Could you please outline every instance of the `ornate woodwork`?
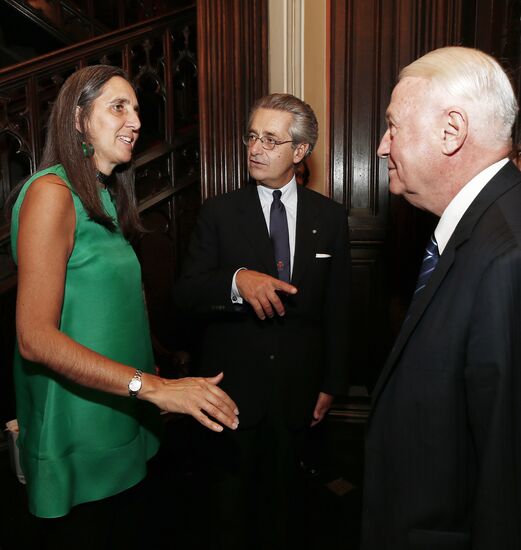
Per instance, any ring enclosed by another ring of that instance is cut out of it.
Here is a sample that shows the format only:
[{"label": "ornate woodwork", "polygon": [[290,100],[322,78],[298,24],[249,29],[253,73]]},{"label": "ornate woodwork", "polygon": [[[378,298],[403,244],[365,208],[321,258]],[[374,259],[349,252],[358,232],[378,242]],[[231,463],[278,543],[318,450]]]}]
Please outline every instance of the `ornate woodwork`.
[{"label": "ornate woodwork", "polygon": [[244,148],[241,138],[246,126],[249,110],[254,100],[268,93],[268,83],[267,0],[198,0],[198,25],[199,89],[201,151],[201,181],[203,198],[227,192],[243,185],[248,179]]},{"label": "ornate woodwork", "polygon": [[[172,10],[193,5],[193,0],[116,0],[107,2],[106,0],[5,0],[0,7],[1,22],[8,22],[3,28],[5,34],[11,27],[20,40],[22,36],[31,25],[33,29],[39,28],[43,31],[40,37],[47,44],[42,46],[48,51],[94,37],[162,15]],[[33,37],[28,37],[28,44],[34,45]],[[60,44],[53,43],[51,37]]]}]

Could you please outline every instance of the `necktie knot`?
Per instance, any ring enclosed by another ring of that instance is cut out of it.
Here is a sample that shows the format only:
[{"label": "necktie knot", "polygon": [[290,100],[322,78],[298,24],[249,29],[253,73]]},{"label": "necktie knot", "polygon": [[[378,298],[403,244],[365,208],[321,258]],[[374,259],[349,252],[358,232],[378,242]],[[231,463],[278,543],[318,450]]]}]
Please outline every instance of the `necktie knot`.
[{"label": "necktie knot", "polygon": [[274,190],[272,194],[273,196],[273,201],[276,202],[280,201],[282,193],[282,191],[280,190]]},{"label": "necktie knot", "polygon": [[433,256],[439,257],[439,251],[437,242],[434,235],[431,235],[429,241],[426,246],[424,258],[427,257],[435,257]]}]

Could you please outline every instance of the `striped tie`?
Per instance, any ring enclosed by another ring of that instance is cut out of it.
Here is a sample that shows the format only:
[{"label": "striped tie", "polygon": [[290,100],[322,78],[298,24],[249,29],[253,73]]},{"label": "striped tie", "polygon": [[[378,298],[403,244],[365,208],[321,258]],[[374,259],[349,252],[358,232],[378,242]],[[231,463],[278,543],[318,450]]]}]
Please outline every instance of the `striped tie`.
[{"label": "striped tie", "polygon": [[426,247],[424,256],[414,293],[416,297],[426,285],[428,280],[435,268],[439,259],[439,252],[436,240],[433,233]]}]

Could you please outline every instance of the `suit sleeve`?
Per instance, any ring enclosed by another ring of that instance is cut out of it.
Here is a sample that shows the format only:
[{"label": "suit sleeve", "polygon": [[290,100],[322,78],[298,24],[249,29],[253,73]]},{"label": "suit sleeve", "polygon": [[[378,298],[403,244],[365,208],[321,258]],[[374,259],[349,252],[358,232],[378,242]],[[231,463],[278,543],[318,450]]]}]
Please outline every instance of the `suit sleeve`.
[{"label": "suit sleeve", "polygon": [[182,310],[193,313],[224,309],[230,302],[230,294],[233,275],[239,266],[222,266],[220,258],[220,225],[218,221],[219,210],[215,200],[211,199],[204,203],[199,214],[196,226],[190,242],[185,262],[179,278],[174,288],[174,298],[176,303]]},{"label": "suit sleeve", "polygon": [[332,395],[340,395],[347,392],[348,382],[348,349],[349,327],[348,323],[351,282],[351,271],[347,216],[343,208],[337,208],[336,240],[335,240],[329,282],[326,291],[326,296],[324,305],[325,333],[325,373],[321,390]]},{"label": "suit sleeve", "polygon": [[483,550],[493,548],[521,548],[521,315],[521,252],[516,248],[496,259],[485,272],[478,289],[470,322],[465,378],[471,435],[474,442],[477,464],[472,523],[472,546],[474,550]]}]

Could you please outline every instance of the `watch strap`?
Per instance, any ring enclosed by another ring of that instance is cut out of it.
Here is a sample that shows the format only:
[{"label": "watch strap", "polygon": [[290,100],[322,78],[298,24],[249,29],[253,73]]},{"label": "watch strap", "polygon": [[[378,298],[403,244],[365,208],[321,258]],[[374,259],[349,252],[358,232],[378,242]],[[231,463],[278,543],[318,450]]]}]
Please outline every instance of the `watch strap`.
[{"label": "watch strap", "polygon": [[137,369],[134,375],[128,384],[128,389],[130,397],[136,397],[141,389],[142,383],[142,378],[143,370]]}]

